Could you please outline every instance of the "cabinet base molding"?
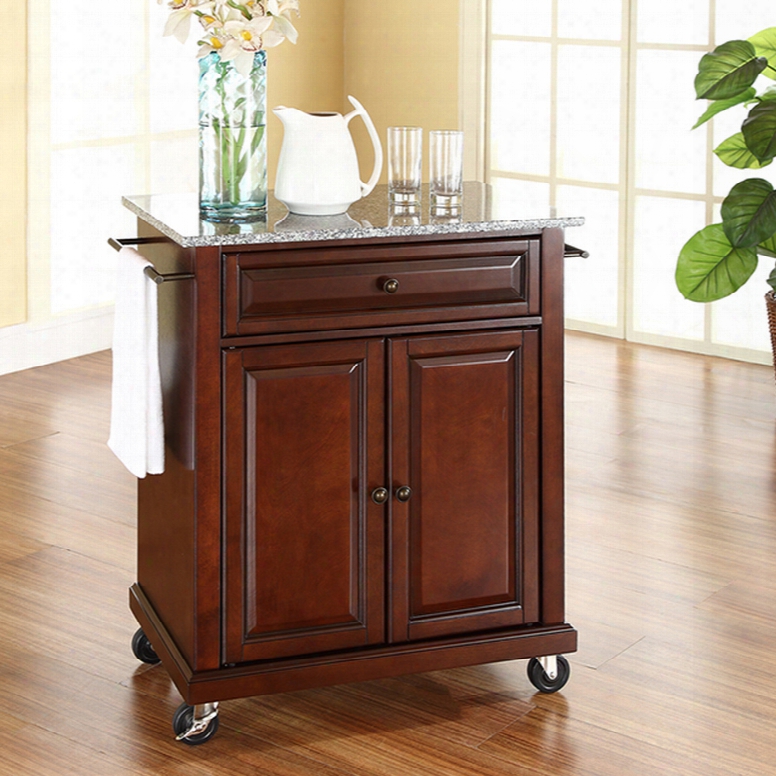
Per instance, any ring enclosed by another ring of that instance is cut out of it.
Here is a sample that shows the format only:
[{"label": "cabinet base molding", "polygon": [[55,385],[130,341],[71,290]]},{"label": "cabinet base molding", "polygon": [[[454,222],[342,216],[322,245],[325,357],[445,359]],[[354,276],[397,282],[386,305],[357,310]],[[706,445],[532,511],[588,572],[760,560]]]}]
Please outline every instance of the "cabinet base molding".
[{"label": "cabinet base molding", "polygon": [[186,703],[192,705],[252,696],[281,693],[313,688],[486,663],[574,652],[577,647],[577,631],[568,624],[528,626],[456,637],[319,655],[300,658],[268,661],[201,671],[194,671],[180,652],[140,587],[136,584],[130,588],[129,602],[132,611]]}]

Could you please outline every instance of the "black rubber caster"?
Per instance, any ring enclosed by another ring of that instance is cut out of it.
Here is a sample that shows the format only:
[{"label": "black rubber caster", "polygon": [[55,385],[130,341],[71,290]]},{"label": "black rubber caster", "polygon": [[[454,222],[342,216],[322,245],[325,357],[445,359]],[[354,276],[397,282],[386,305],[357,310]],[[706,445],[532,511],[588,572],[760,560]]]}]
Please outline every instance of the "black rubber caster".
[{"label": "black rubber caster", "polygon": [[527,674],[530,681],[536,689],[543,693],[553,693],[561,689],[567,682],[570,676],[570,667],[568,662],[565,657],[559,655],[557,658],[557,675],[555,679],[550,679],[545,672],[543,667],[538,658],[532,658],[529,662],[527,668]]},{"label": "black rubber caster", "polygon": [[[194,712],[194,707],[189,705],[184,702],[178,708],[173,716],[172,723],[173,729],[177,737],[186,732],[192,724]],[[210,720],[206,729],[201,733],[180,740],[191,746],[203,744],[208,741],[215,735],[219,728],[219,717],[216,715]]]},{"label": "black rubber caster", "polygon": [[142,662],[152,665],[158,664],[160,659],[155,652],[148,639],[140,627],[135,633],[132,639],[131,644],[132,651],[136,658]]}]

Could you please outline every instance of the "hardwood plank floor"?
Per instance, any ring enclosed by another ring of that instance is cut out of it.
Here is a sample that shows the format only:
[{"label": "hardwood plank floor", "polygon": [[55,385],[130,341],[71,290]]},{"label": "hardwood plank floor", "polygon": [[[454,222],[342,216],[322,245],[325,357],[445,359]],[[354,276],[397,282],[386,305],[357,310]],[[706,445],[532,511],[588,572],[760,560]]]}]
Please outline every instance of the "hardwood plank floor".
[{"label": "hardwood plank floor", "polygon": [[204,747],[192,748],[173,742],[169,719],[180,701],[163,668],[138,664],[128,646],[136,626],[127,608],[126,589],[134,580],[135,481],[108,452],[110,353],[101,353],[0,378],[0,699],[5,717],[0,729],[0,776],[242,775],[295,776],[460,776],[760,776],[776,773],[776,658],[776,388],[770,368],[672,352],[572,333],[567,338],[567,617],[580,631],[580,651],[570,657],[573,675],[563,692],[548,697],[534,692],[519,661],[224,703],[220,733]]}]

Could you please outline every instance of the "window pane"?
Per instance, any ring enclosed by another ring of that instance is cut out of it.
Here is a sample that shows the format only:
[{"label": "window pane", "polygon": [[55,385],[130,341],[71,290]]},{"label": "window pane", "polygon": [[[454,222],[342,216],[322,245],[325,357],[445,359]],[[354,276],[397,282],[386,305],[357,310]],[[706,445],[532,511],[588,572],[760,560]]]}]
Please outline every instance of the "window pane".
[{"label": "window pane", "polygon": [[558,33],[560,37],[590,39],[620,40],[622,36],[622,4],[628,0],[558,0]]},{"label": "window pane", "polygon": [[538,36],[547,37],[551,35],[552,29],[552,3],[547,0],[492,0],[492,32],[496,35]]},{"label": "window pane", "polygon": [[493,190],[493,215],[495,219],[501,218],[510,219],[545,217],[550,217],[550,188],[548,184],[502,178],[494,178],[492,182]]},{"label": "window pane", "polygon": [[197,47],[192,41],[200,27],[194,21],[190,41],[184,46],[172,37],[163,37],[162,32],[170,11],[167,5],[151,4],[150,9],[150,65],[149,72],[150,130],[154,133],[196,128],[198,120],[198,85],[199,63],[196,55]]},{"label": "window pane", "polygon": [[717,44],[734,39],[746,39],[760,31],[776,25],[776,18],[773,0],[747,0],[744,6],[739,0],[716,0],[716,40]]},{"label": "window pane", "polygon": [[691,339],[702,340],[704,336],[704,305],[685,300],[675,286],[674,276],[677,256],[685,242],[697,231],[705,225],[705,203],[686,200],[642,196],[636,198],[633,280],[633,322],[635,331]]},{"label": "window pane", "polygon": [[151,183],[150,190],[155,194],[194,192],[198,191],[198,136],[196,132],[192,132],[189,137],[152,141],[151,146]]},{"label": "window pane", "polygon": [[586,220],[585,226],[568,229],[565,236],[568,242],[589,252],[589,259],[567,258],[565,265],[566,277],[565,282],[566,318],[597,324],[616,327],[618,322],[619,274],[619,230],[620,220],[618,192],[579,187],[560,186],[557,195],[557,212],[562,215],[583,215]]},{"label": "window pane", "polygon": [[617,183],[619,179],[620,159],[620,85],[621,53],[618,47],[570,46],[559,46],[559,71],[562,75],[558,84],[558,125],[557,134],[558,176],[600,182]]},{"label": "window pane", "polygon": [[636,185],[641,188],[704,194],[706,190],[706,141],[704,133],[689,131],[698,118],[700,102],[696,102],[693,83],[697,69],[698,52],[664,51],[639,51],[638,58],[636,88],[636,120],[634,130],[636,141]]},{"label": "window pane", "polygon": [[[83,0],[76,0],[70,3],[51,3],[51,140],[53,144],[110,137],[125,136],[141,130],[142,112],[137,110],[139,79],[144,67],[144,10],[140,3],[119,3],[107,13],[93,13],[92,4]],[[73,43],[87,39],[87,47]]]},{"label": "window pane", "polygon": [[492,47],[491,126],[491,166],[498,170],[549,175],[550,161],[550,64],[551,48],[549,44],[506,41],[495,41]]},{"label": "window pane", "polygon": [[712,341],[721,344],[744,347],[766,351],[770,349],[770,340],[764,295],[770,288],[765,281],[774,267],[774,260],[767,257],[760,257],[757,270],[744,286],[731,296],[713,304],[712,332]]},{"label": "window pane", "polygon": [[700,44],[707,45],[709,40],[709,0],[683,0],[679,3],[674,0],[637,0],[637,37],[639,42],[656,43]]},{"label": "window pane", "polygon": [[121,196],[139,190],[135,174],[136,161],[134,143],[117,146],[62,150],[53,152],[51,170],[51,304],[52,315],[112,302],[115,290],[115,252],[106,244],[107,236],[127,236],[135,233],[135,216],[120,204]]}]

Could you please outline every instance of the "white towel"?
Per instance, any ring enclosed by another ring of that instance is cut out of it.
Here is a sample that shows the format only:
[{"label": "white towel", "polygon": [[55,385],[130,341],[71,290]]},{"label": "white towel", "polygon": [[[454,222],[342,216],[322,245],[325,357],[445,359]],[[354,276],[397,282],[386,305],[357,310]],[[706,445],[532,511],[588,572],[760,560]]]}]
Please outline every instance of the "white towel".
[{"label": "white towel", "polygon": [[111,425],[108,446],[131,473],[142,479],[148,474],[161,474],[164,470],[164,433],[161,386],[158,351],[157,285],[144,274],[144,268],[151,264],[136,251],[125,246],[119,253],[113,341],[113,367]]}]

